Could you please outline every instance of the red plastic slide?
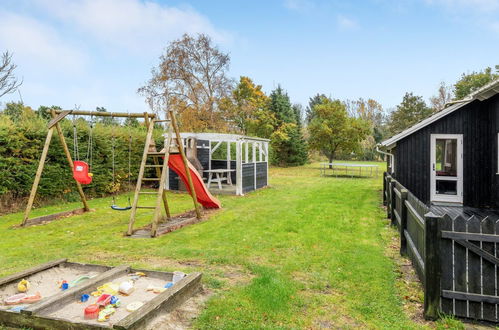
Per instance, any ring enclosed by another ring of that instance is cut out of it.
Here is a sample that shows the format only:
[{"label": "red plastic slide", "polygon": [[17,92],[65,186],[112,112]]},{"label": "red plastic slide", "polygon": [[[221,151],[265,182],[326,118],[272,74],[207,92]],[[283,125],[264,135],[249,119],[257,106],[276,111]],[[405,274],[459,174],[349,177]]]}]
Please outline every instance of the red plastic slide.
[{"label": "red plastic slide", "polygon": [[[202,179],[196,169],[189,162],[189,166],[194,188],[195,189],[198,202],[202,204],[206,208],[221,208],[221,202],[212,195],[206,187]],[[187,189],[189,190],[188,180],[186,174],[184,164],[182,158],[180,154],[171,154],[169,157],[169,161],[168,163],[169,167],[177,173],[184,183]]]}]

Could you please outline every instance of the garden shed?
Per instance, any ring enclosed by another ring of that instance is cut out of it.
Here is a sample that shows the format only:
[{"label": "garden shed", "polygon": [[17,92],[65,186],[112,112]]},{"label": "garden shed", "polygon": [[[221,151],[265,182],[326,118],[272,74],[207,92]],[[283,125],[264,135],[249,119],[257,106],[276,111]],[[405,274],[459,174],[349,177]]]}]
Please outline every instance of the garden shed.
[{"label": "garden shed", "polygon": [[[188,159],[196,168],[212,193],[219,194],[230,194],[243,195],[248,192],[268,186],[269,140],[256,137],[252,137],[234,134],[214,133],[195,133],[183,132],[181,137],[186,148]],[[175,173],[170,169],[168,174],[167,185],[167,190],[185,190],[185,186]]]}]

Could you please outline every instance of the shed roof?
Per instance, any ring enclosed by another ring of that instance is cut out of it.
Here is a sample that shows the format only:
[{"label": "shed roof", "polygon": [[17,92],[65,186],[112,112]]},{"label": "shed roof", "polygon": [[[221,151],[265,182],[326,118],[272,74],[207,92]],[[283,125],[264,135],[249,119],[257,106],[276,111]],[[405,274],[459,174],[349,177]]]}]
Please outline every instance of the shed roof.
[{"label": "shed roof", "polygon": [[451,102],[449,106],[427,118],[407,129],[380,143],[381,146],[388,147],[394,145],[398,141],[406,137],[438,120],[476,100],[483,101],[499,93],[499,78],[471,93],[465,98],[461,100]]}]

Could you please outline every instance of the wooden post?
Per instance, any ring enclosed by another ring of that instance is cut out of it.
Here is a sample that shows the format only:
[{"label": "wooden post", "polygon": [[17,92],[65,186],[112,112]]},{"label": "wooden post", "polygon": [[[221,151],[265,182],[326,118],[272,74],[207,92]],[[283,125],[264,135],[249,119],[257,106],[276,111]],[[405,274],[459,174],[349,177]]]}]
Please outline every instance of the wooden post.
[{"label": "wooden post", "polygon": [[383,175],[383,205],[387,206],[386,192],[387,194],[387,187],[386,183],[387,179],[387,172],[384,172]]},{"label": "wooden post", "polygon": [[193,185],[190,169],[188,165],[188,161],[185,154],[184,148],[180,134],[175,115],[172,110],[169,110],[170,117],[173,127],[175,131],[177,141],[179,148],[180,153],[183,160],[189,187],[190,191],[193,201],[195,209],[197,219],[199,220],[201,219],[201,215],[197,201],[197,195]]},{"label": "wooden post", "polygon": [[[244,142],[238,141],[236,143],[236,195],[243,195],[242,186],[242,143]],[[230,172],[229,175],[231,175]]]},{"label": "wooden post", "polygon": [[[167,219],[167,220],[171,220],[171,215],[167,199],[166,192],[164,189],[161,193],[162,195],[163,205],[166,213]],[[162,172],[160,168],[157,166],[161,165],[157,156],[153,157],[153,162],[156,167],[155,166],[156,176],[161,179]],[[148,129],[150,124],[154,125],[154,121],[149,120],[150,115],[146,112],[144,112],[144,118],[146,126]],[[154,134],[154,127],[152,127],[153,131]],[[164,146],[168,148],[170,147],[168,146]],[[167,166],[167,170],[168,172],[168,168]]]},{"label": "wooden post", "polygon": [[440,282],[441,276],[440,251],[439,247],[441,238],[440,225],[441,218],[431,213],[425,215],[425,237],[424,241],[425,245],[424,276],[424,316],[426,319],[433,320],[437,319],[439,315],[441,290]]},{"label": "wooden post", "polygon": [[396,185],[397,181],[396,180],[392,180],[390,183],[390,187],[391,207],[391,214],[390,212],[391,218],[391,225],[396,225],[396,215],[395,217],[396,203],[397,196],[395,193]]},{"label": "wooden post", "polygon": [[[59,122],[58,121],[55,125],[62,146],[68,162],[70,166],[71,170],[72,173],[74,169],[74,167],[72,157],[69,150]],[[81,185],[78,181],[75,180],[76,186],[82,202],[83,204],[83,208],[86,212],[90,211],[90,209]],[[57,117],[55,110],[53,109],[52,108],[51,113],[53,118]]]},{"label": "wooden post", "polygon": [[387,184],[386,182],[387,188],[387,218],[391,218],[391,182],[392,178],[389,176],[387,179]]},{"label": "wooden post", "polygon": [[35,199],[38,186],[43,170],[46,158],[53,133],[54,129],[52,126],[48,131],[43,149],[39,162],[38,168],[35,177],[30,194],[30,195],[21,226],[25,225],[28,219]]},{"label": "wooden post", "polygon": [[404,233],[407,227],[407,209],[406,202],[408,194],[408,190],[406,189],[401,189],[401,204],[400,225],[400,254],[403,255],[407,255],[407,241]]},{"label": "wooden post", "polygon": [[141,189],[143,174],[144,176],[145,165],[147,161],[149,146],[153,132],[153,127],[146,124],[147,130],[146,138],[144,146],[143,156],[141,162],[138,177],[134,194],[134,198],[130,215],[128,228],[127,235],[130,236],[133,234],[133,228],[136,214],[139,195]]}]

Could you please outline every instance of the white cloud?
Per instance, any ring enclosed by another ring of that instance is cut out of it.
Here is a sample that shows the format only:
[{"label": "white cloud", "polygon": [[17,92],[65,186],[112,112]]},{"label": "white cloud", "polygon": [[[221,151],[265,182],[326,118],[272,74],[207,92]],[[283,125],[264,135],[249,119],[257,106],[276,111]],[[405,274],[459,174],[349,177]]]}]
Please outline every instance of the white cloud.
[{"label": "white cloud", "polygon": [[0,45],[2,45],[2,51],[6,49],[13,53],[16,64],[19,60],[32,68],[39,67],[37,68],[50,67],[53,72],[61,72],[70,73],[81,72],[87,61],[87,57],[79,50],[77,46],[62,39],[59,35],[57,31],[48,25],[32,18],[4,11],[0,13]]},{"label": "white cloud", "polygon": [[337,23],[339,28],[345,30],[355,30],[359,28],[359,25],[357,21],[353,19],[347,17],[343,15],[338,15],[337,18]]},{"label": "white cloud", "polygon": [[182,8],[170,7],[151,1],[127,0],[37,0],[38,6],[49,15],[66,25],[77,29],[105,45],[116,46],[137,52],[145,52],[163,48],[169,40],[180,37],[183,33],[204,33],[210,35],[218,44],[230,41],[229,33],[215,29],[207,18],[188,7]]}]

